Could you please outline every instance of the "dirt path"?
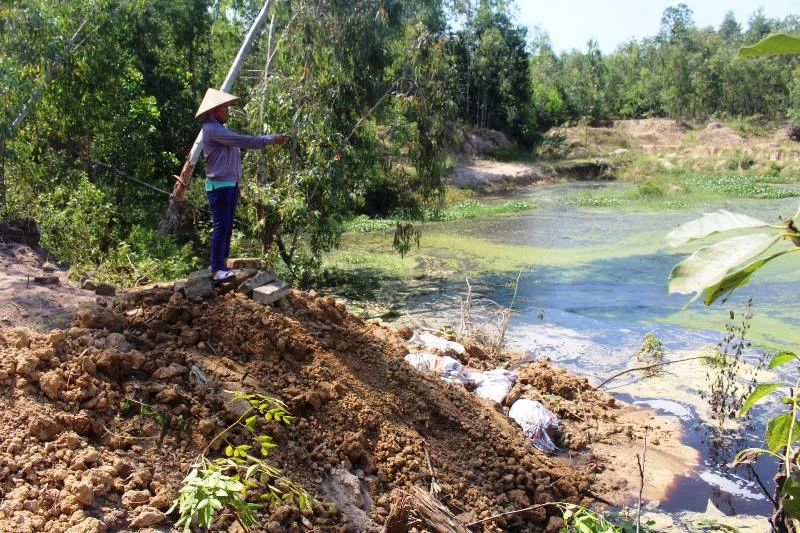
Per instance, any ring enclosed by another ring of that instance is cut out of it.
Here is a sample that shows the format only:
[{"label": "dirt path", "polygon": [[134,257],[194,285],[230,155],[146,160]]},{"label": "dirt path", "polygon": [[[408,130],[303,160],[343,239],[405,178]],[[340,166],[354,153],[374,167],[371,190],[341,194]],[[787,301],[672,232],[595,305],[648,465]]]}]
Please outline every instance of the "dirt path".
[{"label": "dirt path", "polygon": [[67,273],[46,260],[44,256],[25,244],[0,241],[0,326],[5,327],[25,326],[36,331],[44,332],[56,328],[64,328],[71,324],[80,303],[92,301],[97,297],[93,291],[83,290],[75,283],[69,281]]}]

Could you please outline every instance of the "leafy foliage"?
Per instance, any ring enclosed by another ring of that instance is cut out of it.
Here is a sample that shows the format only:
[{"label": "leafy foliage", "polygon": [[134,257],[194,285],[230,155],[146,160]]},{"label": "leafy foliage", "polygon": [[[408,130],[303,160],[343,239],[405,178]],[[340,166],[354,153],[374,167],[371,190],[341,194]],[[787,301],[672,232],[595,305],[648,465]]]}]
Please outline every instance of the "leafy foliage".
[{"label": "leafy foliage", "polygon": [[[748,283],[755,272],[768,262],[788,253],[800,251],[800,236],[794,224],[800,215],[800,209],[796,215],[779,226],[771,226],[774,231],[732,237],[701,248],[673,268],[669,276],[669,293],[696,294],[692,301],[696,300],[705,291],[704,303],[708,305]],[[691,239],[703,238],[716,233],[770,226],[766,222],[722,210],[681,225],[667,235],[667,241],[673,246],[677,246]],[[788,239],[795,247],[772,253],[766,257],[741,265],[759,256],[778,242]]]},{"label": "leafy foliage", "polygon": [[627,517],[618,517],[621,519],[616,519],[611,516],[605,516],[579,505],[559,503],[557,505],[562,509],[564,524],[561,530],[562,533],[623,533],[646,532],[651,530],[646,526],[652,525],[652,521],[646,524],[639,524]]},{"label": "leafy foliage", "polygon": [[[791,57],[753,57],[759,55],[789,54],[796,49],[797,38],[779,34],[769,37],[752,47],[742,46],[754,43],[770,32],[798,33],[800,22],[794,15],[779,19],[768,18],[759,10],[750,17],[748,28],[743,28],[731,13],[726,14],[718,29],[697,27],[692,12],[684,3],[666,8],[662,17],[660,32],[655,36],[626,42],[606,57],[600,53],[595,42],[588,41],[585,49],[556,54],[545,32],[534,35],[530,68],[532,100],[536,113],[535,122],[545,128],[567,122],[576,123],[584,117],[592,119],[662,117],[706,120],[756,116],[775,122],[797,114],[796,66]],[[749,57],[746,62],[737,57]]]},{"label": "leafy foliage", "polygon": [[83,176],[73,188],[67,185],[58,185],[51,193],[40,196],[36,212],[42,234],[42,244],[62,261],[78,265],[90,264],[99,258],[109,239],[108,231],[113,215],[112,205],[102,192]]},{"label": "leafy foliage", "polygon": [[[650,365],[657,365],[663,362],[665,357],[665,351],[662,343],[652,332],[648,332],[645,337],[641,346],[636,356],[637,361]],[[656,367],[646,370],[647,375],[654,376],[662,372],[662,367]]]},{"label": "leafy foliage", "polygon": [[[762,456],[772,456],[779,460],[781,471],[776,479],[778,484],[777,491],[779,498],[776,504],[776,512],[773,518],[773,523],[779,523],[785,528],[787,523],[797,524],[800,519],[800,464],[798,450],[798,441],[800,441],[800,414],[798,410],[800,403],[798,392],[800,388],[800,381],[794,384],[781,382],[759,384],[744,402],[737,415],[745,416],[751,408],[768,397],[772,393],[779,390],[783,392],[781,402],[789,407],[789,411],[774,416],[768,420],[765,435],[766,448],[750,448],[740,451],[737,455],[735,464],[745,464],[753,462]],[[800,363],[800,357],[795,353],[779,349],[772,357],[768,365],[769,369],[776,369],[790,363]]]},{"label": "leafy foliage", "polygon": [[188,273],[201,268],[202,262],[195,254],[191,243],[179,244],[172,236],[160,234],[157,230],[136,225],[131,230],[127,237],[105,254],[100,265],[95,271],[95,278],[101,280],[105,279],[111,282],[122,285],[134,285],[138,283],[163,281],[186,277]]},{"label": "leafy foliage", "polygon": [[[257,524],[255,513],[262,505],[251,501],[252,492],[258,493],[258,500],[271,504],[286,502],[296,503],[301,509],[310,510],[314,500],[304,489],[284,476],[282,471],[265,461],[271,450],[277,446],[270,436],[259,432],[258,427],[265,422],[277,422],[289,425],[294,418],[287,411],[283,402],[274,397],[237,391],[227,391],[232,397],[232,401],[244,401],[250,407],[232,424],[212,439],[184,480],[178,496],[167,513],[178,510],[180,517],[176,523],[186,532],[191,531],[192,522],[196,519],[199,526],[208,528],[216,522],[221,511],[229,509],[244,526]],[[205,455],[216,442],[221,440],[226,441],[224,456],[211,460]],[[242,430],[251,437],[252,445],[234,442],[234,430]],[[254,446],[259,456],[253,453]]]}]

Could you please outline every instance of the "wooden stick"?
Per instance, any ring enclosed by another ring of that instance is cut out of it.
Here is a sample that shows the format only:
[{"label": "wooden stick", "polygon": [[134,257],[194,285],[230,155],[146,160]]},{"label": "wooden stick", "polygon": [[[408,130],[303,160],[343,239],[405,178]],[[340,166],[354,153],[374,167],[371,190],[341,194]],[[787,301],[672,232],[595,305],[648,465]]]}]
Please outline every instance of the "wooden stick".
[{"label": "wooden stick", "polygon": [[637,513],[636,532],[639,533],[641,525],[641,509],[644,484],[644,467],[646,458],[647,444],[647,428],[645,425],[644,447],[641,459],[638,453],[636,455],[640,481],[640,485],[637,506]]}]

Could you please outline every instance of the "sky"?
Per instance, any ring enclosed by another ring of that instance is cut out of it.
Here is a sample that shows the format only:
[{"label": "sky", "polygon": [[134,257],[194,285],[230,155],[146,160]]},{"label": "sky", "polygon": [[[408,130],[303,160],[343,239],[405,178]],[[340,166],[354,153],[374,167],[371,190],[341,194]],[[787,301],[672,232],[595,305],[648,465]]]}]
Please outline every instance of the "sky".
[{"label": "sky", "polygon": [[693,19],[698,27],[712,26],[718,28],[728,10],[732,10],[743,28],[747,28],[750,16],[761,7],[768,18],[781,18],[791,14],[800,15],[800,0],[547,0],[517,0],[518,15],[517,22],[530,28],[529,37],[534,27],[538,26],[549,34],[555,52],[577,49],[585,52],[588,39],[595,38],[604,54],[611,53],[621,44],[633,38],[638,39],[654,36],[658,33],[662,14],[666,8],[681,3],[687,4],[693,13]]}]

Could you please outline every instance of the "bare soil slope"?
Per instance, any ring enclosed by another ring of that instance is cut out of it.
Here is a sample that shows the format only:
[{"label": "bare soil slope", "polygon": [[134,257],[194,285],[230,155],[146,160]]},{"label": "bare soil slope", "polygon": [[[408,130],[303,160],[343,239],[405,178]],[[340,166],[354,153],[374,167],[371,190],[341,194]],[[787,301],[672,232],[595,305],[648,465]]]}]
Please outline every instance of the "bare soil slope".
[{"label": "bare soil slope", "polygon": [[[536,451],[504,415],[458,387],[421,374],[403,363],[403,339],[383,327],[363,323],[329,298],[294,291],[278,308],[264,307],[233,293],[202,302],[189,302],[166,287],[129,295],[121,311],[134,310],[131,316],[92,303],[81,308],[75,327],[40,335],[18,328],[0,332],[0,397],[1,457],[0,485],[6,497],[0,507],[0,529],[7,531],[64,531],[82,524],[80,531],[114,531],[159,522],[196,454],[232,417],[222,389],[231,386],[274,394],[286,400],[300,422],[273,432],[279,446],[272,460],[312,493],[323,496],[325,481],[336,468],[355,473],[374,506],[361,505],[379,524],[389,512],[391,490],[416,483],[428,485],[431,475],[426,455],[451,509],[479,518],[508,508],[556,500],[580,502],[589,485],[586,477]],[[353,523],[336,504],[319,504],[310,522],[322,528]],[[556,509],[541,508],[513,519],[520,530],[543,530]],[[266,514],[265,523],[276,522],[289,531],[299,519],[298,509],[288,508]],[[121,410],[125,398],[151,406],[145,414]],[[189,371],[194,365],[203,370],[213,387],[192,382]]]},{"label": "bare soil slope", "polygon": [[[406,339],[391,328],[361,321],[331,297],[295,290],[274,306],[263,306],[236,293],[220,291],[206,299],[189,301],[170,284],[139,289],[100,299],[64,280],[38,301],[19,285],[2,292],[2,304],[21,310],[0,332],[0,531],[104,532],[117,531],[168,531],[176,516],[164,516],[195,457],[240,413],[225,390],[269,393],[284,400],[298,420],[292,426],[268,428],[278,445],[270,460],[319,499],[312,515],[289,504],[260,512],[262,531],[378,531],[400,495],[398,489],[441,487],[437,497],[464,523],[555,501],[590,505],[598,499],[624,504],[638,488],[627,472],[619,471],[630,455],[610,463],[599,446],[608,445],[632,450],[650,413],[621,407],[606,395],[591,391],[589,383],[541,361],[525,368],[504,407],[478,398],[463,388],[418,372],[403,361]],[[550,458],[534,448],[505,413],[510,402],[519,397],[539,399],[563,419],[556,440],[567,452]],[[471,529],[491,531],[556,531],[561,524],[557,507],[545,505],[487,521]],[[5,248],[8,269],[0,273],[0,284],[37,269],[41,257],[17,244]],[[49,305],[66,313],[77,309],[74,324],[44,332],[34,306],[49,314]],[[231,515],[224,515],[219,530],[237,531]],[[675,428],[666,424],[663,440],[678,438]],[[213,445],[208,455],[219,457],[223,443]],[[25,319],[34,320],[40,332],[25,327]],[[671,479],[661,479],[658,486],[664,491]]]},{"label": "bare soil slope", "polygon": [[626,157],[621,151],[643,154],[661,158],[670,165],[700,171],[725,171],[746,170],[784,175],[790,178],[800,169],[800,144],[793,140],[791,127],[783,127],[762,135],[747,135],[736,131],[726,124],[715,121],[695,126],[671,119],[651,118],[652,119],[619,120],[601,127],[578,126],[552,131],[550,135],[564,135],[566,139],[562,144],[545,143],[544,155],[554,158],[580,159],[598,157]]}]

